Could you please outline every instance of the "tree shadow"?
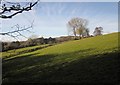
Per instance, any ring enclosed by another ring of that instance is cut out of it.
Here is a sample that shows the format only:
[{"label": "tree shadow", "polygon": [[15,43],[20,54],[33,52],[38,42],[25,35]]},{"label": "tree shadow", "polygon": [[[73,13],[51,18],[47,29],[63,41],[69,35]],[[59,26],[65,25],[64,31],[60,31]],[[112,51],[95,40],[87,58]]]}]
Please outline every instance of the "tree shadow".
[{"label": "tree shadow", "polygon": [[[73,54],[78,54],[82,52],[86,52],[92,50],[94,50],[94,47],[93,49],[89,49],[81,50],[75,52],[63,54],[56,54],[46,55],[36,56],[35,55],[37,54],[32,54],[20,57],[14,58],[9,60],[3,61],[3,83],[15,83],[19,82],[26,83],[68,83],[66,84],[73,83],[95,83],[117,83],[118,81],[118,73],[119,69],[118,64],[118,56],[119,52],[109,53],[108,55],[108,53],[100,55],[93,55],[85,58],[81,58],[73,61],[71,62],[62,60],[65,62],[57,63],[52,65],[49,63],[53,63],[55,58],[57,57],[61,57],[70,56]],[[33,56],[35,56],[36,57],[30,57]]]}]

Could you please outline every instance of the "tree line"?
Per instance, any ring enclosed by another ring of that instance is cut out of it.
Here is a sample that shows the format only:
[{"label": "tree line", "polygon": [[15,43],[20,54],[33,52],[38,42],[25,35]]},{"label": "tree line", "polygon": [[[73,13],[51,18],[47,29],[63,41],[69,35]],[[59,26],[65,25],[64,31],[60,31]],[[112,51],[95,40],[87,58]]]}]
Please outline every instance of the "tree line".
[{"label": "tree line", "polygon": [[20,41],[6,42],[0,42],[2,45],[2,52],[15,49],[23,48],[33,46],[47,44],[51,45],[63,42],[65,41],[74,40],[74,36],[61,36],[63,37],[53,38],[52,37],[46,38],[42,38],[44,37],[38,38],[33,38],[35,39],[29,38],[28,40],[24,41]]},{"label": "tree line", "polygon": [[[86,19],[81,18],[77,17],[76,18],[72,18],[70,21],[69,20],[67,24],[68,28],[68,33],[70,33],[74,35],[75,39],[76,39],[77,34],[78,35],[80,39],[84,37],[90,37],[89,31],[90,32],[89,28],[87,28],[88,22],[88,20]],[[102,32],[103,28],[101,27],[96,27],[93,33],[94,36],[101,35],[102,35]]]}]

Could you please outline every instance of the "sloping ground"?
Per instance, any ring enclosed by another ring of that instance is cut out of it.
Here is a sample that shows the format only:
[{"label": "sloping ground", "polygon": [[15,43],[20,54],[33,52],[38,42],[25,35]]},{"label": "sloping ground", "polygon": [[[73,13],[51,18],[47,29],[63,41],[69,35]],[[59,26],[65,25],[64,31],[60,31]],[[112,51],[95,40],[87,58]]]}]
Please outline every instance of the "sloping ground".
[{"label": "sloping ground", "polygon": [[15,56],[21,54],[35,51],[40,49],[45,48],[52,45],[46,44],[44,45],[32,46],[30,47],[22,48],[11,50],[4,52],[0,52],[0,56],[1,54],[3,59],[7,59]]},{"label": "sloping ground", "polygon": [[120,52],[118,49],[118,33],[114,33],[112,34],[111,34],[100,36],[82,39],[83,40],[77,40],[66,42],[63,43],[38,50],[32,52],[20,54],[18,55],[12,56],[8,58],[3,59],[3,83],[15,83],[19,82],[26,83],[118,83],[118,73],[119,69],[118,64],[119,60],[118,59],[118,55]]}]

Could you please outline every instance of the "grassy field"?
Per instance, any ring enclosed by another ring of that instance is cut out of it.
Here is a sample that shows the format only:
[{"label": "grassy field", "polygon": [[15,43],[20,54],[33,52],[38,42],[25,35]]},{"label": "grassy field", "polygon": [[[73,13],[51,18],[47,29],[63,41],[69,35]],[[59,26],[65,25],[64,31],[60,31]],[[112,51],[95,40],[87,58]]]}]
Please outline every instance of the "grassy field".
[{"label": "grassy field", "polygon": [[8,58],[7,59],[12,57],[12,58],[16,55],[18,55],[22,53],[26,53],[38,50],[39,49],[41,49],[49,46],[49,44],[47,44],[43,45],[34,46],[23,48],[11,50],[4,52],[0,52],[0,55],[2,55],[2,58],[4,59]]},{"label": "grassy field", "polygon": [[[118,71],[119,69],[118,64],[119,60],[118,59],[118,55],[120,52],[118,49],[118,36],[120,33],[114,33],[110,34],[99,36],[89,38],[85,38],[80,40],[76,40],[65,42],[64,43],[51,46],[47,46],[43,48],[39,49],[35,49],[42,46],[37,46],[25,48],[18,49],[14,52],[11,50],[12,53],[11,56],[9,52],[3,52],[2,59],[3,57],[3,83],[15,83],[19,82],[26,83],[118,83]],[[26,50],[30,50],[31,48],[35,50],[29,51],[23,51]]]}]

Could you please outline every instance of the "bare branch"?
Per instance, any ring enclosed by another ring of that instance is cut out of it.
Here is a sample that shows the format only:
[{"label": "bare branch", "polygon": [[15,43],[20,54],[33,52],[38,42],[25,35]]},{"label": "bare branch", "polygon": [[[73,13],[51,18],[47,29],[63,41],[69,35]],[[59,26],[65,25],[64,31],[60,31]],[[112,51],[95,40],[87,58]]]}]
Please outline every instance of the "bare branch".
[{"label": "bare branch", "polygon": [[[6,4],[3,4],[2,8],[2,12],[0,12],[0,18],[7,19],[7,18],[11,18],[16,15],[23,12],[24,11],[28,11],[32,10],[33,7],[37,4],[39,0],[36,1],[36,2],[28,4],[30,5],[26,7],[21,7],[20,4],[17,4],[17,6],[13,5],[10,7],[6,7]],[[4,13],[8,11],[9,12],[13,11],[17,11],[16,12],[10,15],[5,15]]]},{"label": "bare branch", "polygon": [[[3,4],[0,10],[3,10],[1,11],[0,12],[0,18],[4,19],[11,18],[16,15],[25,11],[33,10],[31,9],[37,4],[39,0],[37,0],[37,1],[33,3],[31,2],[27,3],[27,5],[22,7],[21,8],[20,3],[10,3],[9,1],[9,4],[12,4],[12,6],[8,7],[7,8],[6,4]],[[33,24],[34,20],[33,21],[31,24],[32,25],[27,27],[23,26],[25,27],[20,27],[18,24],[10,28],[15,28],[16,30],[5,32],[1,32],[0,35],[4,35],[2,36],[6,35],[12,37],[17,40],[18,37],[21,36],[27,38],[27,37],[22,34],[23,31],[27,31],[31,33],[32,32],[28,29],[33,28]],[[5,3],[8,3],[8,2],[5,1]],[[6,14],[7,13],[9,14]]]},{"label": "bare branch", "polygon": [[[18,29],[13,31],[8,32],[0,33],[0,35],[6,35],[12,37],[17,40],[17,37],[21,36],[26,38],[28,38],[21,33],[23,31],[29,31],[30,28],[33,28],[33,24],[32,22],[31,26],[26,27],[24,26],[25,27],[20,27],[18,24],[10,28],[14,28],[14,27]],[[22,28],[22,29],[21,30],[21,28]],[[15,34],[16,33],[18,34]]]}]

